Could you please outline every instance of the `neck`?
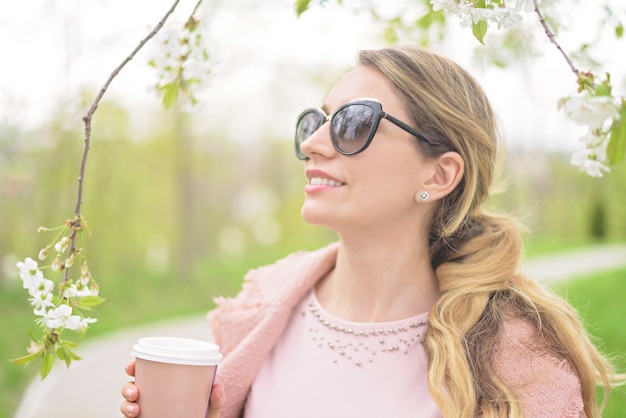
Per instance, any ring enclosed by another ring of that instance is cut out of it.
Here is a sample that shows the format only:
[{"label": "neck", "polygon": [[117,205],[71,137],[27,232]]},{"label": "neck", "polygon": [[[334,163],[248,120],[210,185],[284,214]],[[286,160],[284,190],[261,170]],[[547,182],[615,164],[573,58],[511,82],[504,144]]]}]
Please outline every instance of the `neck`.
[{"label": "neck", "polygon": [[[388,241],[356,239],[352,240],[341,239],[335,267],[316,287],[317,297],[324,308],[332,314],[343,319],[359,322],[379,322],[399,320],[428,311],[439,297],[438,284],[430,262],[427,242],[402,242],[397,237],[390,237]],[[401,236],[413,236],[408,233]]]}]

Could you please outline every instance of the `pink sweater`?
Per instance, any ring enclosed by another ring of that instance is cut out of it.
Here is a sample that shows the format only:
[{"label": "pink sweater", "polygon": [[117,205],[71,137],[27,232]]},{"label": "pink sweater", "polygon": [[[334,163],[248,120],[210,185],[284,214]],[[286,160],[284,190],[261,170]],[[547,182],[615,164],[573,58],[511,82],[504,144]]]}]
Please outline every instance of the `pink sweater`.
[{"label": "pink sweater", "polygon": [[[247,275],[242,291],[234,298],[220,298],[216,300],[218,307],[209,313],[208,318],[216,341],[225,356],[223,363],[218,369],[217,380],[225,385],[227,402],[221,418],[237,418],[241,416],[248,392],[265,359],[271,351],[286,325],[294,308],[321,277],[334,267],[338,247],[336,243],[316,251],[294,253],[272,265],[253,270]],[[494,353],[495,366],[508,386],[521,398],[526,418],[556,417],[577,418],[584,417],[583,405],[579,380],[568,364],[548,354],[537,342],[536,331],[532,325],[520,319],[512,319],[506,322],[503,334]]]}]

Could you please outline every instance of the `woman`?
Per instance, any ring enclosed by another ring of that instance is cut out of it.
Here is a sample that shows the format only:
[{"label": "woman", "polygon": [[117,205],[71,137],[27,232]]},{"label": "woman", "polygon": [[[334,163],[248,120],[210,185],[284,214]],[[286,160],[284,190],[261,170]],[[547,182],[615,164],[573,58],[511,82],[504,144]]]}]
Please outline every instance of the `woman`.
[{"label": "woman", "polygon": [[[218,308],[209,314],[210,326],[225,356],[211,400],[209,418],[254,417],[477,417],[600,417],[595,398],[598,382],[607,388],[615,379],[610,367],[590,341],[575,312],[567,303],[537,286],[519,272],[521,241],[515,224],[509,218],[486,214],[482,208],[491,186],[499,150],[495,118],[480,85],[457,64],[419,47],[397,47],[359,53],[358,66],[341,78],[328,94],[322,109],[307,109],[297,121],[296,154],[304,163],[307,180],[302,215],[305,221],[332,229],[339,236],[338,242],[315,252],[295,254],[249,274],[243,290],[235,299],[218,299]],[[139,390],[131,382],[122,389],[126,399],[121,409],[128,416],[137,416]],[[133,376],[135,364],[130,364],[126,372]]]}]

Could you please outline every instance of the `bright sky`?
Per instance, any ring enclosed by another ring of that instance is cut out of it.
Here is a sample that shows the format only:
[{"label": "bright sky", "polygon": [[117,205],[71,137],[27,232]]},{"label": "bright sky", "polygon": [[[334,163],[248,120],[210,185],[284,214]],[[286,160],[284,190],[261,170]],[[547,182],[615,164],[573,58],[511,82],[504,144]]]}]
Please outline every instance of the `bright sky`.
[{"label": "bright sky", "polygon": [[[331,0],[324,9],[316,8],[297,19],[293,10],[294,0],[275,0],[262,2],[253,0],[206,0],[206,19],[219,63],[209,88],[201,96],[203,104],[197,115],[203,123],[240,141],[254,141],[269,133],[290,138],[296,116],[303,107],[319,104],[331,83],[352,64],[357,50],[382,45],[376,27],[365,13],[357,14]],[[28,2],[6,1],[0,5],[0,49],[3,61],[0,80],[0,118],[27,126],[36,126],[52,116],[55,108],[86,86],[96,91],[114,69],[161,18],[174,0],[29,0]],[[503,122],[507,138],[514,144],[528,148],[575,149],[581,132],[556,109],[556,100],[574,91],[573,75],[555,49],[548,44],[543,50],[544,57],[526,66],[505,71],[479,69],[473,64],[468,52],[477,45],[468,29],[456,29],[439,51],[459,62],[471,71],[485,88]],[[160,104],[149,89],[157,77],[146,65],[153,51],[148,47],[138,55],[112,84],[105,98],[116,100],[140,119]],[[616,81],[624,80],[624,53],[615,54],[616,48],[610,47],[603,58]],[[181,0],[177,13],[169,23],[182,23],[197,0]],[[564,8],[565,17],[583,27],[589,14],[579,8]],[[623,92],[626,88],[622,83],[616,90]],[[621,56],[621,62],[615,63],[614,56]],[[315,75],[318,79],[317,84],[310,79]],[[623,41],[618,47],[626,51]],[[621,0],[611,0],[616,6]]]}]

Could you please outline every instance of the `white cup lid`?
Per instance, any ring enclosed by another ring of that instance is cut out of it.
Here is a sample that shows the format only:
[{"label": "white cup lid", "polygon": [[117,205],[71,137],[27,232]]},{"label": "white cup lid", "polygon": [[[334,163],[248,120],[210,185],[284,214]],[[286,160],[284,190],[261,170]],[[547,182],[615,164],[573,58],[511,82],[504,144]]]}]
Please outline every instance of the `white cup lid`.
[{"label": "white cup lid", "polygon": [[199,340],[175,337],[148,337],[139,339],[137,343],[133,347],[131,353],[134,357],[152,361],[178,364],[195,365],[216,365],[220,364],[222,360],[222,356],[219,351],[219,346],[209,342]]}]

